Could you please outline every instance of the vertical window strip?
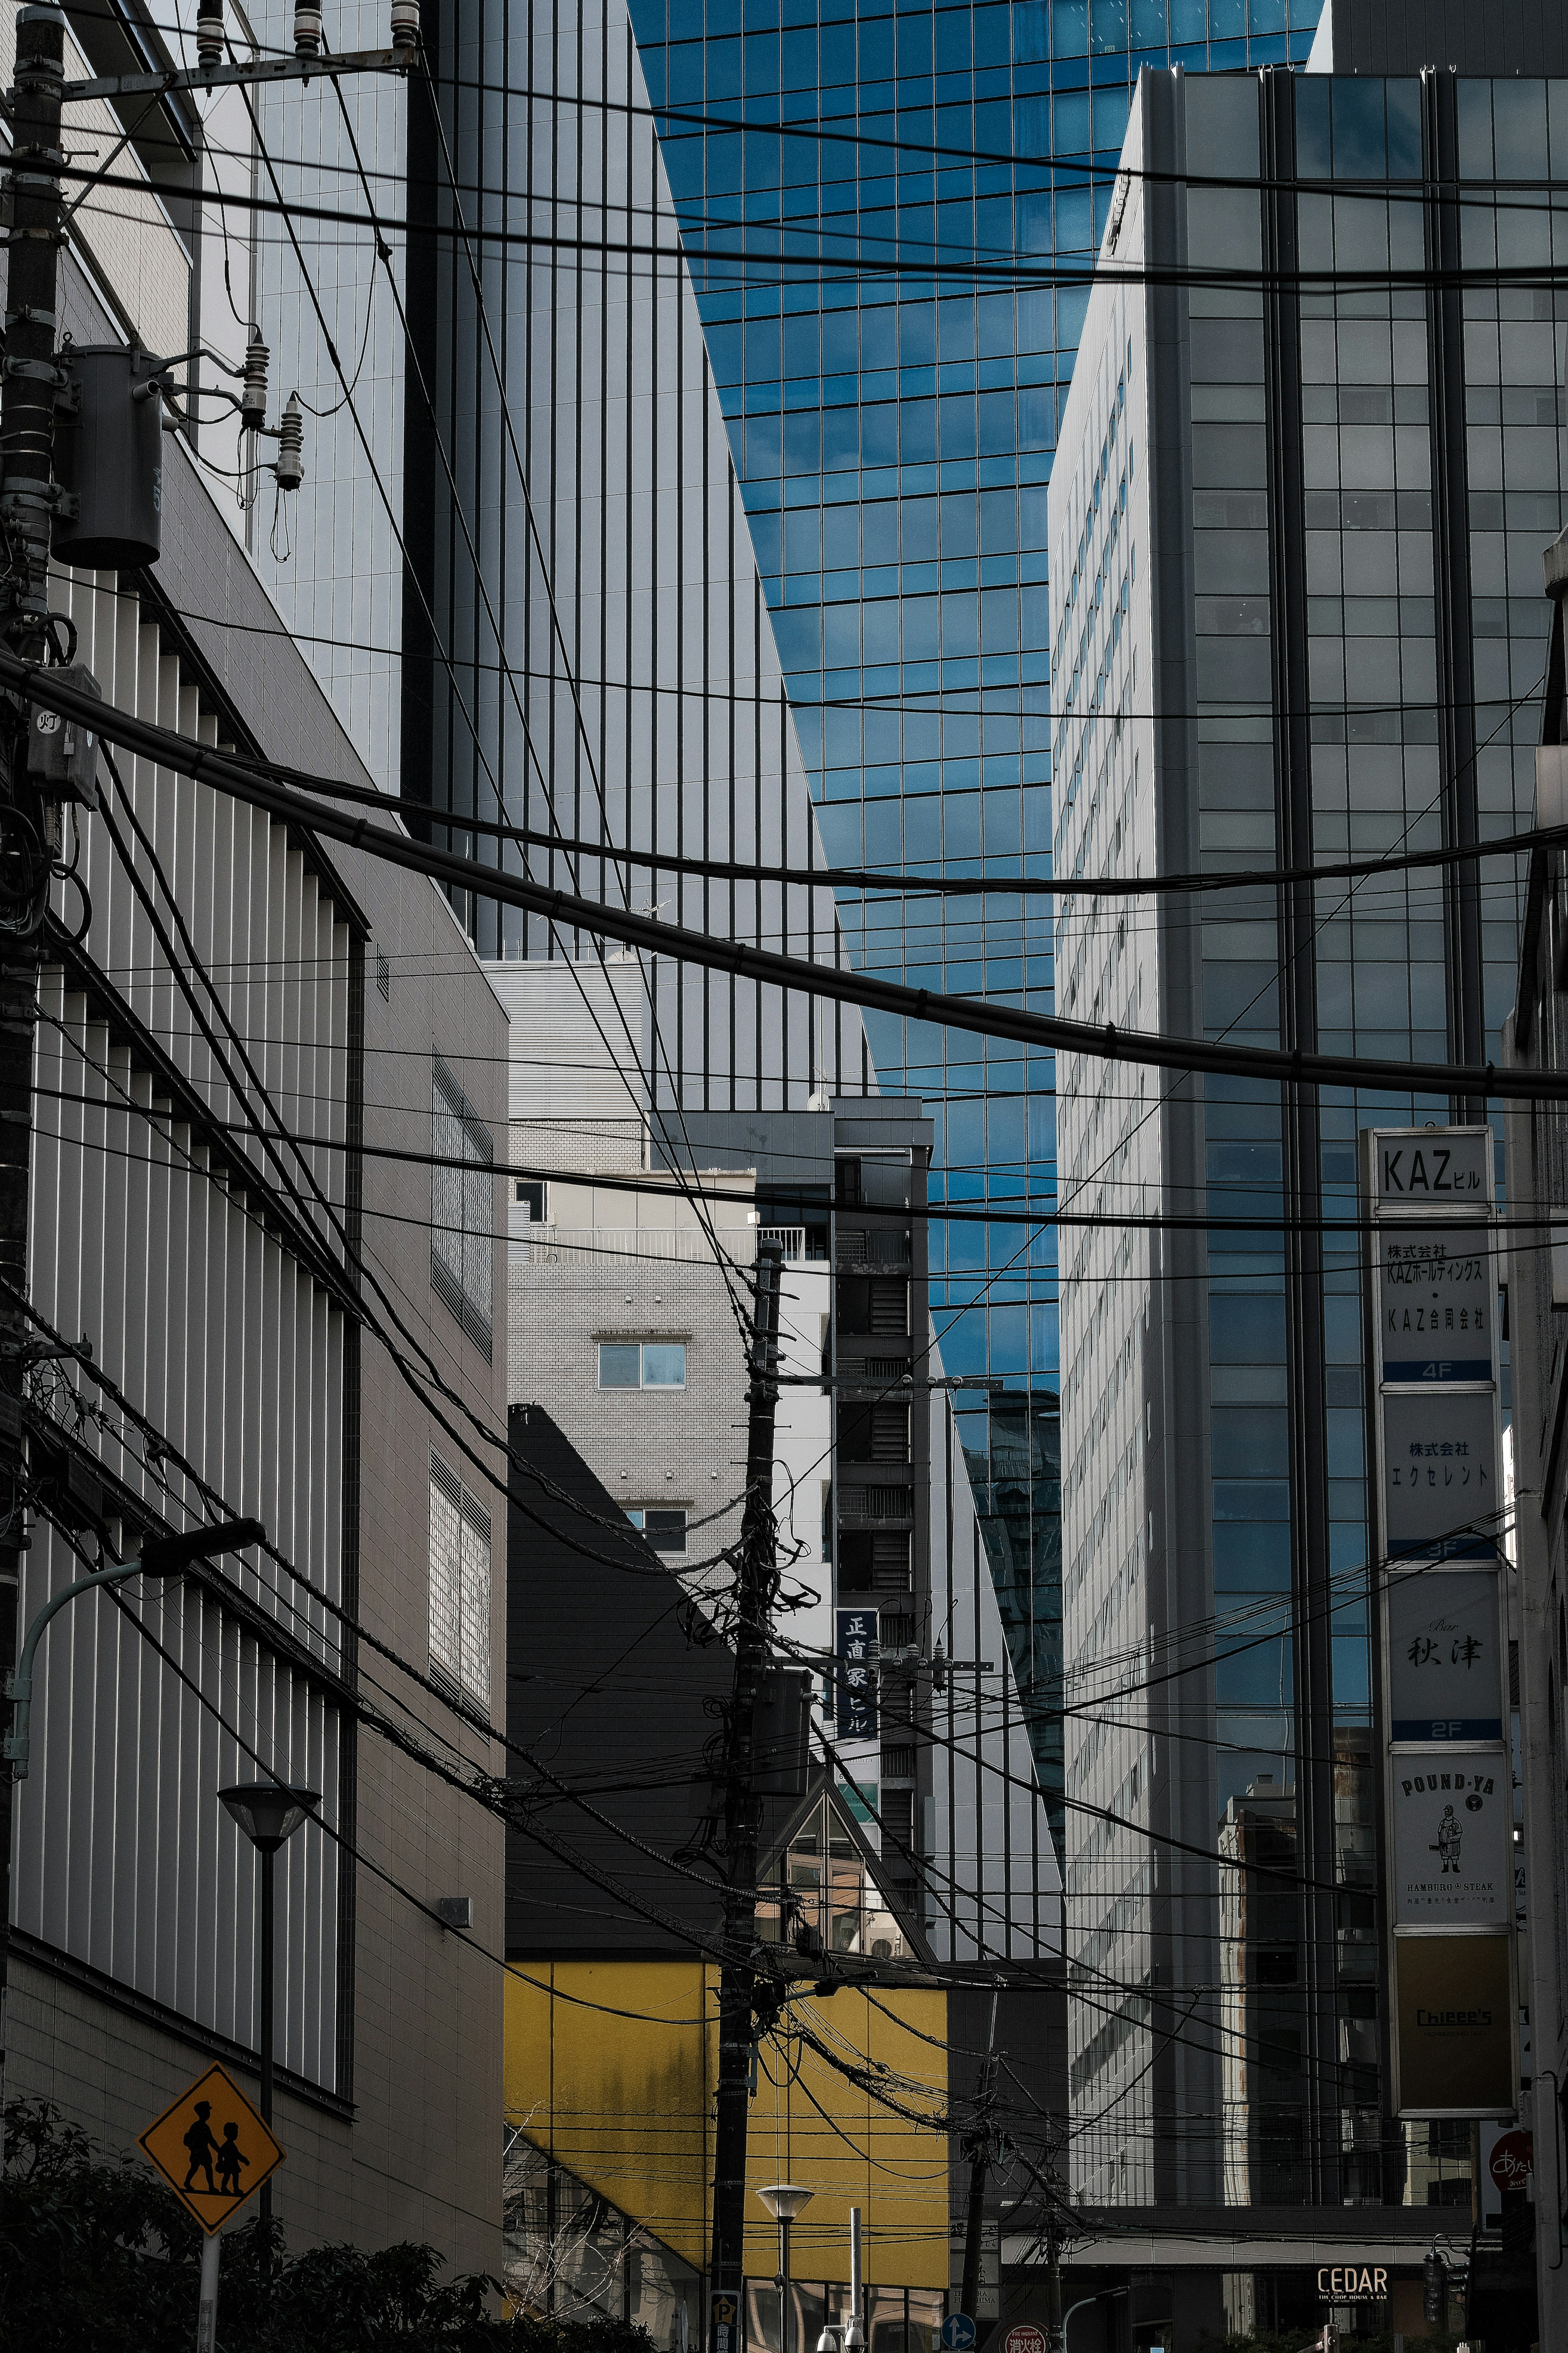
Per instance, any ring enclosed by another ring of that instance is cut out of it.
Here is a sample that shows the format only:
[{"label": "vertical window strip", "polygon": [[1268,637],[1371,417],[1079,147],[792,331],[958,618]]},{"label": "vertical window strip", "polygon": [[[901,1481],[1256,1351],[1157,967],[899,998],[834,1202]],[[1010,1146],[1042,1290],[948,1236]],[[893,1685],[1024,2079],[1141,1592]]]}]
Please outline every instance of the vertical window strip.
[{"label": "vertical window strip", "polygon": [[489,1513],[432,1449],[430,1453],[429,1651],[432,1669],[488,1706],[490,1693],[491,1523]]},{"label": "vertical window strip", "polygon": [[461,1486],[433,1451],[430,1458],[429,1613],[429,1652],[432,1671],[443,1672],[455,1682],[461,1680]]},{"label": "vertical window strip", "polygon": [[493,1343],[493,1149],[489,1130],[438,1054],[433,1060],[432,1285],[470,1339],[489,1359]]}]

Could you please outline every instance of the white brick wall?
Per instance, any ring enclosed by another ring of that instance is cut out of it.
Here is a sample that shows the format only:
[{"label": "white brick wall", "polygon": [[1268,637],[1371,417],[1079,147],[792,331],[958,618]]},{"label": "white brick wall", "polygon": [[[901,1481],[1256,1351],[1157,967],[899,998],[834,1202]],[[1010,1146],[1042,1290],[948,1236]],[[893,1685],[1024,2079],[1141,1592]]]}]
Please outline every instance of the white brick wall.
[{"label": "white brick wall", "polygon": [[[623,1504],[683,1504],[696,1519],[739,1497],[744,1475],[746,1380],[742,1344],[721,1271],[717,1265],[564,1251],[542,1263],[515,1258],[509,1269],[509,1402],[540,1404],[556,1421],[612,1495]],[[596,1339],[619,1336],[686,1340],[687,1388],[680,1391],[598,1389]],[[692,1534],[689,1558],[705,1557],[739,1536],[741,1514],[738,1500],[721,1520]],[[739,1286],[742,1271],[730,1269],[730,1279]]]}]

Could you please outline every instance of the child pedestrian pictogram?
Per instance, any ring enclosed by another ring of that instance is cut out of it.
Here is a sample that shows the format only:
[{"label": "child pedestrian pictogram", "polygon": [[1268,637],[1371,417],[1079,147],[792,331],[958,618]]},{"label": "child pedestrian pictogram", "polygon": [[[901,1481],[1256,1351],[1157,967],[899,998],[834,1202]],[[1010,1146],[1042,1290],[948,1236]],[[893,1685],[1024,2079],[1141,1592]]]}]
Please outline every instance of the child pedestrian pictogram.
[{"label": "child pedestrian pictogram", "polygon": [[211,2103],[205,2100],[194,2103],[195,2121],[184,2136],[184,2144],[191,2158],[182,2189],[189,2193],[198,2167],[205,2172],[206,2189],[211,2193],[215,2189],[212,2158],[217,2147],[210,2129]]},{"label": "child pedestrian pictogram", "polygon": [[223,2067],[216,2064],[194,2084],[141,2136],[139,2144],[204,2232],[213,2235],[261,2186],[284,2160],[284,2152],[254,2107]]}]

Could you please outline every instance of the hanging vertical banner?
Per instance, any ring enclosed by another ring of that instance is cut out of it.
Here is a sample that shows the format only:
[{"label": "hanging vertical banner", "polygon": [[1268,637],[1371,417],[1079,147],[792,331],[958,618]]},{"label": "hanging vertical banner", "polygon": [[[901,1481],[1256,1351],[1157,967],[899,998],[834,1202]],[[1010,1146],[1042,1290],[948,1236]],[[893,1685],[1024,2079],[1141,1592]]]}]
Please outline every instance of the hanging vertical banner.
[{"label": "hanging vertical banner", "polygon": [[1490,1389],[1425,1388],[1393,1391],[1384,1381],[1382,1400],[1383,1505],[1386,1556],[1392,1560],[1498,1559],[1500,1499],[1495,1393]]},{"label": "hanging vertical banner", "polygon": [[837,1733],[840,1740],[876,1739],[879,1732],[879,1718],[876,1658],[879,1629],[879,1613],[873,1609],[840,1609],[836,1611],[836,1654],[841,1663],[838,1672]]},{"label": "hanging vertical banner", "polygon": [[1400,2113],[1414,2116],[1509,2117],[1516,2110],[1516,2078],[1513,2027],[1517,2003],[1510,1971],[1510,1939],[1504,1936],[1403,1935],[1394,1940],[1392,1987]]},{"label": "hanging vertical banner", "polygon": [[1446,1230],[1438,1224],[1390,1222],[1381,1229],[1378,1239],[1384,1379],[1435,1385],[1492,1379],[1490,1328],[1495,1314],[1491,1259],[1486,1228],[1456,1222]]},{"label": "hanging vertical banner", "polygon": [[1497,1570],[1486,1567],[1459,1567],[1437,1573],[1419,1566],[1390,1565],[1386,1587],[1387,1678],[1390,1698],[1388,1729],[1392,1743],[1500,1742],[1503,1737],[1504,1650],[1499,1610],[1500,1597]]},{"label": "hanging vertical banner", "polygon": [[1391,1778],[1392,1909],[1400,1926],[1507,1926],[1514,1904],[1511,1852],[1512,1777],[1496,1750],[1445,1750],[1439,1759],[1407,1752],[1398,1756]]},{"label": "hanging vertical banner", "polygon": [[1487,1126],[1365,1131],[1363,1187],[1372,1222],[1369,1266],[1374,1395],[1373,1506],[1383,1741],[1384,1855],[1394,2107],[1403,2117],[1457,2117],[1512,2113],[1517,2082],[1512,1984],[1512,1777],[1507,1746],[1501,1572],[1502,1508],[1492,1136]]}]

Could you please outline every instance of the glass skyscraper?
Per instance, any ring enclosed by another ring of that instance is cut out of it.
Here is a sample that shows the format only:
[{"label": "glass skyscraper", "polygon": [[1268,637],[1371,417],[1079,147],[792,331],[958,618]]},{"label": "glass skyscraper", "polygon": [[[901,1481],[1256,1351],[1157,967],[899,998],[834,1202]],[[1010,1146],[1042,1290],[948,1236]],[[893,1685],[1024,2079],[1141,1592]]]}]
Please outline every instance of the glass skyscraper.
[{"label": "glass skyscraper", "polygon": [[[838,913],[852,960],[930,987],[1051,1008],[1055,977],[1049,902],[1007,887],[1051,870],[1051,733],[1045,491],[1087,299],[1081,286],[1052,287],[1054,262],[1089,263],[1106,218],[1133,83],[1142,64],[1226,69],[1304,59],[1320,0],[1019,0],[1020,5],[890,6],[872,0],[630,0],[635,31],[825,850],[830,862],[984,878],[995,890],[969,900],[843,894]],[[946,1372],[1002,1385],[960,1400],[963,1434],[1016,1672],[1047,1788],[1059,1789],[1059,1509],[1055,1430],[1059,1382],[1056,1233],[1017,1225],[934,1225],[931,1303]],[[938,1123],[933,1199],[1050,1207],[1056,1200],[1055,1103],[1050,1057],[873,1013],[865,1021],[879,1082],[924,1100]]]}]

